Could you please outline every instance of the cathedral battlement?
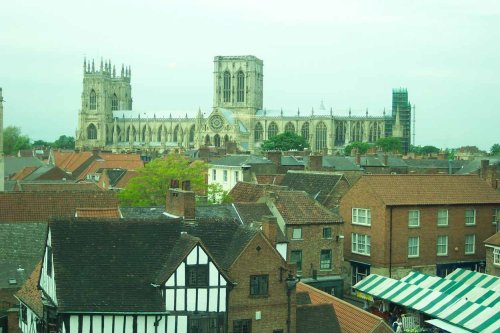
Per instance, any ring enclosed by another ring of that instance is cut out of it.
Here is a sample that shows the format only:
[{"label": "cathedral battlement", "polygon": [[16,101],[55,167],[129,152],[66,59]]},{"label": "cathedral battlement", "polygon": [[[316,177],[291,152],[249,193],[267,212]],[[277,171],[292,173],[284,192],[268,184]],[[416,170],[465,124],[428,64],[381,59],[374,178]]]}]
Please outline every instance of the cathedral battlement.
[{"label": "cathedral battlement", "polygon": [[101,57],[99,69],[97,69],[95,63],[94,59],[92,59],[87,62],[87,58],[84,58],[83,67],[83,71],[84,77],[89,77],[102,76],[111,79],[119,80],[123,80],[130,83],[131,73],[131,67],[122,64],[120,73],[117,77],[116,66],[112,64],[110,60],[104,61]]}]

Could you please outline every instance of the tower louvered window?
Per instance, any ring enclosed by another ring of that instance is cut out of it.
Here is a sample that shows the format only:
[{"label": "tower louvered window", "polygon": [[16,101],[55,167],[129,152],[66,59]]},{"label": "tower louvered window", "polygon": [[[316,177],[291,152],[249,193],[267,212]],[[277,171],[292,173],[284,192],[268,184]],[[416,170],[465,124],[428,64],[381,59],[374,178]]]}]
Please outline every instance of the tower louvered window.
[{"label": "tower louvered window", "polygon": [[90,110],[96,110],[97,106],[96,94],[94,90],[91,90],[90,95],[89,102],[89,106]]},{"label": "tower louvered window", "polygon": [[237,102],[244,102],[244,80],[245,82],[244,73],[241,71],[239,71],[237,75]]},{"label": "tower louvered window", "polygon": [[223,98],[224,102],[230,102],[231,94],[231,76],[229,72],[227,70],[225,73],[224,71],[223,90]]}]

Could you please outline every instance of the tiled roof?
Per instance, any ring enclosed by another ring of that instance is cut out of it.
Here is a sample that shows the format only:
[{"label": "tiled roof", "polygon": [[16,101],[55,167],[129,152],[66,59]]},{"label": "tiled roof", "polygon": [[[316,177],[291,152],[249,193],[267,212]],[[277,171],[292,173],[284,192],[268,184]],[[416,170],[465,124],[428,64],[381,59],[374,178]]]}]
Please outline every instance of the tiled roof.
[{"label": "tiled roof", "polygon": [[342,332],[349,333],[364,333],[368,332],[387,333],[393,333],[392,329],[387,325],[383,319],[361,309],[342,300],[317,289],[303,283],[299,282],[296,287],[298,293],[303,292],[308,292],[312,304],[330,304],[334,309]]},{"label": "tiled roof", "polygon": [[72,181],[69,182],[65,181],[18,181],[18,190],[26,192],[35,191],[99,191],[103,191],[95,183],[91,182],[82,182],[76,183]]},{"label": "tiled roof", "polygon": [[255,164],[272,164],[271,161],[264,157],[253,155],[227,155],[221,158],[210,162],[211,165],[216,166],[239,166]]},{"label": "tiled roof", "polygon": [[321,203],[325,202],[331,192],[334,191],[337,184],[344,175],[338,173],[306,171],[288,171],[280,185],[285,186],[292,190],[304,191]]},{"label": "tiled roof", "polygon": [[57,192],[45,191],[37,192],[0,192],[0,223],[17,222],[46,222],[51,217],[73,217],[76,208],[105,208],[118,207],[118,202],[115,192],[107,191],[61,191]]},{"label": "tiled roof", "polygon": [[129,181],[133,178],[139,175],[139,174],[137,171],[127,170],[117,182],[112,186],[115,188],[121,189],[125,188]]},{"label": "tiled roof", "polygon": [[[252,238],[256,235],[257,231],[229,221],[213,220],[202,220],[195,224],[148,220],[122,220],[118,223],[112,220],[70,220],[50,221],[54,262],[54,270],[57,281],[58,311],[129,311],[133,312],[164,311],[164,302],[158,290],[152,287],[151,283],[164,282],[172,270],[173,261],[178,262],[180,253],[185,254],[193,244],[193,239],[198,237],[220,267],[227,270]],[[180,241],[182,231],[187,233],[189,242]],[[79,293],[74,292],[74,285],[79,285]]]},{"label": "tiled roof", "polygon": [[286,224],[296,224],[300,225],[305,224],[343,223],[342,218],[337,214],[330,211],[309,196],[306,192],[300,191],[279,191],[274,193],[274,204],[285,221]]},{"label": "tiled roof", "polygon": [[[13,287],[19,288],[32,271],[42,256],[45,242],[47,223],[0,223],[0,289]],[[9,279],[16,279],[16,284],[9,284]],[[18,268],[24,269],[19,272]]]},{"label": "tiled roof", "polygon": [[34,166],[28,166],[26,167],[25,167],[14,175],[14,176],[11,177],[12,180],[21,180],[23,179],[32,173],[37,169],[40,167]]},{"label": "tiled roof", "polygon": [[363,175],[353,187],[360,191],[370,191],[387,205],[410,205],[457,204],[475,204],[500,203],[500,194],[476,175],[413,175]]},{"label": "tiled roof", "polygon": [[241,220],[245,224],[250,224],[254,222],[261,222],[263,216],[273,215],[268,206],[264,203],[235,203],[233,204],[236,209]]},{"label": "tiled roof", "polygon": [[277,185],[281,185],[282,182],[285,176],[285,174],[276,174],[272,175],[255,175],[256,180],[258,184],[266,184]]},{"label": "tiled roof", "polygon": [[121,160],[116,158],[109,160],[101,160],[99,159],[92,161],[92,163],[79,174],[79,179],[84,179],[88,174],[93,173],[100,169],[113,169],[120,168],[130,170],[136,170],[140,169],[144,167],[144,162],[141,160],[135,160],[125,159]]},{"label": "tiled roof", "polygon": [[448,170],[451,165],[452,170],[457,170],[461,168],[468,163],[468,161],[454,160],[450,161],[446,160],[430,159],[409,159],[404,161],[408,166],[410,168],[434,169],[443,169]]},{"label": "tiled roof", "polygon": [[[465,174],[478,173],[481,168],[481,160],[471,160],[466,164],[459,170],[455,173],[458,174]],[[500,159],[498,158],[482,158],[485,160],[489,160],[489,164],[492,165],[496,165],[498,169],[499,166],[500,168]]]},{"label": "tiled roof", "polygon": [[[361,171],[362,169],[351,161],[345,157],[328,155],[329,156],[323,156],[322,165],[323,167],[328,168],[333,168],[337,171]],[[304,157],[304,159],[308,158],[309,157]]]},{"label": "tiled roof", "polygon": [[52,152],[54,159],[54,164],[63,170],[70,172],[73,172],[80,167],[86,162],[93,156],[92,152],[86,151],[82,152],[53,150]]},{"label": "tiled roof", "polygon": [[339,333],[343,332],[340,327],[334,308],[328,304],[319,304],[315,305],[303,305],[297,307],[296,329],[297,333]]},{"label": "tiled roof", "polygon": [[281,156],[281,165],[286,166],[305,166],[305,162],[301,159],[296,158],[298,157],[292,156]]},{"label": "tiled roof", "polygon": [[229,193],[234,202],[255,202],[262,197],[265,196],[266,191],[270,190],[272,191],[282,189],[286,189],[286,187],[279,186],[267,184],[257,184],[245,182],[238,182]]},{"label": "tiled roof", "polygon": [[498,232],[496,233],[484,241],[484,243],[489,245],[500,246],[500,232]]},{"label": "tiled roof", "polygon": [[34,157],[13,157],[7,156],[4,160],[5,176],[9,176],[16,173],[20,171],[26,167],[32,166],[37,167],[44,165],[42,161]]},{"label": "tiled roof", "polygon": [[39,318],[43,318],[43,313],[42,292],[38,287],[38,283],[40,274],[41,266],[41,261],[35,267],[29,278],[22,287],[16,294],[16,297],[31,309]]},{"label": "tiled roof", "polygon": [[116,208],[76,208],[75,215],[76,217],[83,218],[112,218],[117,219],[121,217],[121,215],[119,210],[116,206]]}]

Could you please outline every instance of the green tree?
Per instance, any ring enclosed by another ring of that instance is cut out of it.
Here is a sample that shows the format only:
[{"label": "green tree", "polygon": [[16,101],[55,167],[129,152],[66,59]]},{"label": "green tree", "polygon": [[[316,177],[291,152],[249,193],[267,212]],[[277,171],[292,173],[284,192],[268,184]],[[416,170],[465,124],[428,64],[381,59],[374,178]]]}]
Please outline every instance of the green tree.
[{"label": "green tree", "polygon": [[53,143],[42,140],[35,140],[32,144],[32,146],[33,148],[38,147],[52,147]]},{"label": "green tree", "polygon": [[352,149],[357,148],[360,154],[365,154],[368,150],[368,149],[372,147],[373,146],[368,143],[364,142],[352,142],[344,148],[344,151],[345,155],[350,155],[352,150]]},{"label": "green tree", "polygon": [[207,199],[209,204],[223,204],[232,203],[233,201],[232,197],[229,194],[229,192],[224,190],[220,184],[216,183],[211,183],[213,184],[208,185],[207,194]]},{"label": "green tree", "polygon": [[3,143],[4,147],[3,147],[5,155],[11,155],[16,154],[19,150],[23,149],[27,149],[31,148],[30,141],[29,137],[21,134],[21,128],[13,126],[9,126],[4,129],[3,134]]},{"label": "green tree", "polygon": [[402,150],[402,145],[400,139],[396,137],[387,137],[385,138],[381,138],[376,141],[376,146],[380,148],[385,152],[401,152]]},{"label": "green tree", "polygon": [[500,155],[500,144],[493,144],[490,150],[490,154],[493,155]]},{"label": "green tree", "polygon": [[309,147],[309,145],[306,140],[306,139],[301,136],[291,132],[284,132],[264,141],[261,146],[261,149],[265,151],[272,150],[279,150],[283,151],[292,150],[297,150],[301,151]]},{"label": "green tree", "polygon": [[67,149],[74,149],[75,147],[75,141],[74,137],[63,135],[62,135],[54,142],[53,146],[56,148]]},{"label": "green tree", "polygon": [[184,156],[177,154],[171,154],[163,158],[157,158],[146,164],[144,168],[139,170],[139,176],[132,178],[124,190],[118,193],[118,197],[122,205],[127,206],[157,206],[164,205],[166,200],[166,195],[170,185],[170,180],[178,180],[180,185],[182,181],[190,180],[192,190],[197,191],[204,191],[206,187],[204,179],[208,167],[206,163],[199,161],[192,162]]}]

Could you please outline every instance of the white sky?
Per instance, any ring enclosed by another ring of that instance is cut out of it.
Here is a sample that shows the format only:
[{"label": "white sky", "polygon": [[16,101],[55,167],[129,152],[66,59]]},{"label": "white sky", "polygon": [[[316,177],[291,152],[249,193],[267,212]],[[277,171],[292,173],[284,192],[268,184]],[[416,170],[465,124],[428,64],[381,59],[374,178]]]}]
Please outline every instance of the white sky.
[{"label": "white sky", "polygon": [[269,109],[300,110],[302,115],[319,106],[321,101],[337,115],[346,115],[350,107],[354,114],[364,114],[366,107],[370,114],[381,115],[384,108],[390,110],[392,88],[407,87],[411,104],[416,104],[416,144],[452,147],[475,145],[486,150],[500,141],[500,102],[497,94],[500,90],[500,0],[406,0],[293,1],[289,0],[246,1],[224,0],[134,0],[76,1],[64,0],[2,1],[0,8],[0,82],[6,102],[4,106],[4,126],[15,125],[32,138],[53,141],[62,134],[74,136],[81,102],[83,58],[109,59],[121,69],[121,62],[132,66],[132,87],[135,110],[151,112],[158,110],[181,110],[194,115],[199,106],[207,115],[211,110],[213,85],[213,57],[217,55],[255,55],[264,61],[264,106]]}]

